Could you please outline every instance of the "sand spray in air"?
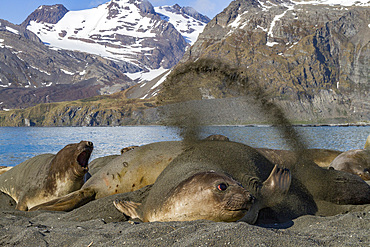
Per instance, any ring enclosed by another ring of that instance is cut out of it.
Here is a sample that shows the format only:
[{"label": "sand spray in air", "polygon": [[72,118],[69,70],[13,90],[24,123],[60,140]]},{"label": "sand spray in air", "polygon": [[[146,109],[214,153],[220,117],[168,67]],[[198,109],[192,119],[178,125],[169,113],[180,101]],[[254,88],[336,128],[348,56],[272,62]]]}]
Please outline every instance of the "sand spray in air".
[{"label": "sand spray in air", "polygon": [[[216,59],[201,58],[195,61],[190,61],[180,65],[173,71],[167,79],[164,90],[169,96],[164,102],[171,103],[185,102],[191,99],[192,94],[196,93],[197,88],[190,89],[185,87],[188,92],[182,93],[175,91],[174,83],[180,83],[200,75],[207,77],[216,75],[228,89],[238,91],[244,97],[251,99],[253,103],[260,112],[262,117],[274,127],[278,129],[280,135],[287,143],[292,151],[295,151],[302,160],[305,156],[304,151],[306,148],[305,142],[301,136],[296,131],[279,106],[272,102],[269,98],[269,96],[261,86],[256,81],[249,77],[246,72],[242,67],[236,68]],[[196,104],[188,104],[186,111],[177,107],[163,107],[160,111],[161,121],[162,125],[175,127],[179,130],[179,134],[185,142],[190,142],[199,140],[201,128],[199,111],[196,107]]]}]

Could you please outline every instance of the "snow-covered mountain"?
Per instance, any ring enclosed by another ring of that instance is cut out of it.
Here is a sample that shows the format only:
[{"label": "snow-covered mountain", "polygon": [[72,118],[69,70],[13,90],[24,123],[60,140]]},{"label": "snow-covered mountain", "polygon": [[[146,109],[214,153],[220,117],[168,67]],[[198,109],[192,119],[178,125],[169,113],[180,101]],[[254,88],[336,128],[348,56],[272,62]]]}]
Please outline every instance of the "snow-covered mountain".
[{"label": "snow-covered mountain", "polygon": [[177,4],[171,6],[167,6],[155,7],[155,11],[160,15],[162,19],[167,21],[171,23],[182,35],[190,45],[194,44],[198,37],[198,36],[203,30],[205,26],[210,20],[207,16],[202,15],[194,9],[190,7],[181,7]]},{"label": "snow-covered mountain", "polygon": [[23,24],[46,44],[54,49],[75,50],[97,55],[114,60],[116,62],[125,62],[126,72],[132,79],[136,79],[140,73],[151,72],[155,76],[174,66],[182,57],[189,44],[193,44],[199,34],[205,26],[209,19],[190,8],[182,8],[178,5],[154,8],[148,0],[112,0],[95,8],[77,11],[67,11],[60,6],[40,6]]}]

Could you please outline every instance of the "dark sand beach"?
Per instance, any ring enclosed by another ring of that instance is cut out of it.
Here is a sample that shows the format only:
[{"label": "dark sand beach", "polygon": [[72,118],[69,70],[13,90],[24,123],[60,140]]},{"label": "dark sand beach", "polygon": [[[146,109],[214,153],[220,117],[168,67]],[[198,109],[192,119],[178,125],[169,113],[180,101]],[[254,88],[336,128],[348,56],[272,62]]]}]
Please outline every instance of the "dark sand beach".
[{"label": "dark sand beach", "polygon": [[146,223],[127,221],[124,215],[117,211],[112,203],[116,198],[128,200],[141,201],[150,188],[145,188],[136,192],[115,195],[90,202],[85,205],[70,212],[49,212],[45,211],[27,212],[14,210],[14,201],[4,194],[0,195],[0,246],[370,246],[370,205],[346,206],[340,206],[341,214],[325,217],[308,215],[299,217],[292,221],[278,224],[250,225],[243,222],[236,222],[228,223],[207,221],[203,220],[186,222],[160,222]]}]

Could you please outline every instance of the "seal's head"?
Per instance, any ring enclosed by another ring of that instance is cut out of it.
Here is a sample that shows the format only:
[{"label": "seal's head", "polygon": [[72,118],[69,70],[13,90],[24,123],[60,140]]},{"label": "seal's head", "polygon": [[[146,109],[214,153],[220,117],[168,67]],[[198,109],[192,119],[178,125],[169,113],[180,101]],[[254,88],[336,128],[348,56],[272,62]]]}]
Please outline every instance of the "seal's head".
[{"label": "seal's head", "polygon": [[254,197],[237,182],[224,174],[223,174],[210,171],[198,173],[183,181],[179,184],[169,196],[167,201],[164,204],[167,211],[172,212],[174,219],[172,220],[191,220],[204,219],[216,221],[235,221],[241,219],[251,207],[254,202]]},{"label": "seal's head", "polygon": [[51,169],[51,173],[57,173],[64,174],[69,170],[77,177],[85,176],[84,175],[88,170],[88,162],[90,157],[93,150],[93,143],[89,141],[81,141],[80,143],[70,144],[66,146],[58,152],[52,162]]},{"label": "seal's head", "polygon": [[162,221],[189,221],[202,219],[216,221],[224,221],[229,222],[241,219],[251,208],[256,199],[236,181],[224,174],[211,171],[197,173],[184,180],[169,193],[164,199],[160,205],[143,205],[131,202],[119,201],[114,202],[116,208],[128,216],[141,219],[145,222]]},{"label": "seal's head", "polygon": [[359,176],[365,181],[370,180],[370,150],[364,149],[365,150],[358,149],[356,150],[350,150],[343,153],[337,156],[331,163],[329,168],[331,168],[337,170],[348,172]]}]

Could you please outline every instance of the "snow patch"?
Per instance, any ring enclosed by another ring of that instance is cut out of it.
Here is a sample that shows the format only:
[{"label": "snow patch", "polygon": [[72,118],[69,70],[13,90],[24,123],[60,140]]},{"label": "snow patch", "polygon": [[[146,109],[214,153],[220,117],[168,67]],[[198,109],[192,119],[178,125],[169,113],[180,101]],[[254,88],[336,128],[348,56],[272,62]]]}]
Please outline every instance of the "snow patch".
[{"label": "snow patch", "polygon": [[[117,7],[118,14],[112,18],[108,18],[110,15],[109,2],[92,9],[76,11],[70,11],[56,24],[31,22],[27,29],[35,33],[45,43],[55,50],[61,49],[72,50],[76,50],[93,54],[112,59],[130,62],[136,61],[136,57],[137,53],[142,53],[155,49],[153,48],[144,48],[141,43],[145,38],[155,38],[156,34],[152,31],[160,22],[148,17],[142,16],[139,10],[132,1],[114,1],[121,6]],[[127,44],[116,39],[116,35],[129,36],[136,38],[132,44]]]},{"label": "snow patch", "polygon": [[50,76],[51,74],[46,71],[40,69],[36,67],[30,65],[30,67],[41,72],[46,74]]},{"label": "snow patch", "polygon": [[10,27],[6,26],[6,31],[7,29],[10,33],[11,32],[15,34],[19,34],[19,31]]},{"label": "snow patch", "polygon": [[166,72],[169,69],[165,69],[161,67],[161,68],[154,70],[152,70],[148,72],[142,72],[130,73],[126,73],[126,74],[129,78],[133,80],[137,80],[140,82],[145,81],[149,81]]},{"label": "snow patch", "polygon": [[238,15],[235,20],[231,23],[228,25],[233,28],[238,28],[238,27],[240,23],[239,23],[241,19],[241,15]]},{"label": "snow patch", "polygon": [[171,70],[169,70],[158,82],[150,89],[152,90],[156,88],[164,82],[169,74],[170,74]]},{"label": "snow patch", "polygon": [[59,69],[64,73],[70,75],[74,75],[75,73],[62,69]]},{"label": "snow patch", "polygon": [[322,0],[304,1],[293,0],[292,2],[298,5],[298,4],[302,4],[320,5],[328,5],[335,6],[333,5],[350,6],[354,6],[352,5],[359,6],[370,6],[370,1],[368,0]]},{"label": "snow patch", "polygon": [[267,36],[268,34],[268,40],[266,44],[268,46],[273,46],[279,43],[274,42],[270,42],[269,39],[270,37],[273,38],[273,29],[276,24],[276,22],[280,20],[289,10],[293,10],[294,9],[294,5],[286,5],[284,6],[288,8],[281,14],[280,15],[276,15],[270,25],[270,26]]},{"label": "snow patch", "polygon": [[83,72],[79,72],[79,75],[82,76],[86,74],[87,73],[86,70],[81,71]]},{"label": "snow patch", "polygon": [[43,86],[48,87],[52,86],[53,82],[48,82],[50,83],[42,83]]},{"label": "snow patch", "polygon": [[206,24],[190,16],[185,14],[181,15],[174,13],[170,11],[173,7],[171,6],[162,6],[160,7],[156,7],[154,8],[157,13],[160,14],[162,20],[164,20],[170,22],[181,34],[190,45],[193,45],[197,39],[199,35],[203,30],[205,28]]}]

